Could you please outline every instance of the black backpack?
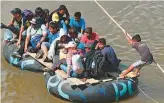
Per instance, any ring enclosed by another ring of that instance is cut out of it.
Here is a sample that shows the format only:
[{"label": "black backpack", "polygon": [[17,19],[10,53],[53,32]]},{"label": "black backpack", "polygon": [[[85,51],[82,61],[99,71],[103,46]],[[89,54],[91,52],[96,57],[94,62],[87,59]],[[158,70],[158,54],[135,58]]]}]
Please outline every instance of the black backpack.
[{"label": "black backpack", "polygon": [[94,62],[94,69],[91,65],[91,75],[96,78],[97,77],[101,77],[105,75],[105,74],[102,70],[103,64],[104,66],[105,59],[102,53],[101,54],[101,50],[97,51],[96,50],[93,57],[92,66]]}]

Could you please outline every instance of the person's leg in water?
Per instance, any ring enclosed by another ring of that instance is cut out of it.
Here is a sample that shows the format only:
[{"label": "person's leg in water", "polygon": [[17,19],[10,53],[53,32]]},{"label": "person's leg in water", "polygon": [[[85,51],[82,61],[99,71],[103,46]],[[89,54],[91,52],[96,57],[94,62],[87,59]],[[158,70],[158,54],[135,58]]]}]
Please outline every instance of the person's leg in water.
[{"label": "person's leg in water", "polygon": [[16,35],[14,39],[18,39],[20,30],[21,29],[17,26],[12,25],[8,27],[6,27],[10,30]]}]

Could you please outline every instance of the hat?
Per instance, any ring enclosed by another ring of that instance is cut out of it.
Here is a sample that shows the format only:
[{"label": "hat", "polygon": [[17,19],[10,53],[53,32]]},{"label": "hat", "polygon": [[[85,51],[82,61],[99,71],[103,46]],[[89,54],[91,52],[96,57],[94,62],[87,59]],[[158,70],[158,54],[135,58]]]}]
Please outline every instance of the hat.
[{"label": "hat", "polygon": [[77,47],[79,49],[85,50],[85,44],[80,42]]},{"label": "hat", "polygon": [[59,17],[57,13],[54,13],[52,16],[52,21],[58,22],[59,21]]},{"label": "hat", "polygon": [[93,43],[92,45],[92,43],[88,43],[86,44],[85,45],[85,49],[87,47],[88,48],[92,48]]},{"label": "hat", "polygon": [[64,47],[67,48],[76,47],[76,43],[72,41],[71,41]]},{"label": "hat", "polygon": [[39,17],[35,17],[29,22],[32,24],[39,24],[40,22],[40,18]]},{"label": "hat", "polygon": [[19,8],[15,8],[9,12],[13,13],[11,14],[17,14],[15,13],[21,14],[21,10]]}]

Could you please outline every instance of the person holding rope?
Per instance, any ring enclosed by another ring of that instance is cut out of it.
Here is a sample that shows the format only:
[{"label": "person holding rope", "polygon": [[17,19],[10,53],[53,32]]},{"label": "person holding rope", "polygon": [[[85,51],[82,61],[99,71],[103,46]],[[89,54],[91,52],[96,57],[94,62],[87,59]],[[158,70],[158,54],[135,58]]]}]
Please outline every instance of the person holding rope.
[{"label": "person holding rope", "polygon": [[136,49],[136,50],[139,54],[141,56],[141,60],[139,60],[132,64],[128,69],[121,73],[119,77],[121,78],[125,78],[126,74],[127,74],[133,70],[135,67],[136,69],[134,72],[134,76],[140,75],[139,74],[139,72],[142,67],[150,64],[153,62],[154,62],[153,56],[148,47],[146,44],[147,43],[142,42],[141,39],[140,35],[138,34],[136,34],[136,35],[132,37],[125,32],[126,33],[124,33],[128,41],[132,46],[132,48]]}]

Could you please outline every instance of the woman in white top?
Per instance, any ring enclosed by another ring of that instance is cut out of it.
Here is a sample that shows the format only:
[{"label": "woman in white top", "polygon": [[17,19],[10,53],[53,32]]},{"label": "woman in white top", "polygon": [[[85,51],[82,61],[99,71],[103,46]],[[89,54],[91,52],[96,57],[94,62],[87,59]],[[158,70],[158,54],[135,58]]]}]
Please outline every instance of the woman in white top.
[{"label": "woman in white top", "polygon": [[81,77],[83,76],[84,66],[83,66],[81,58],[79,54],[76,49],[76,43],[72,41],[70,41],[65,47],[68,51],[67,56],[66,54],[66,58],[67,66],[63,65],[64,64],[60,65],[60,67],[63,71],[67,72],[67,76],[70,77],[70,76],[73,77]]}]

